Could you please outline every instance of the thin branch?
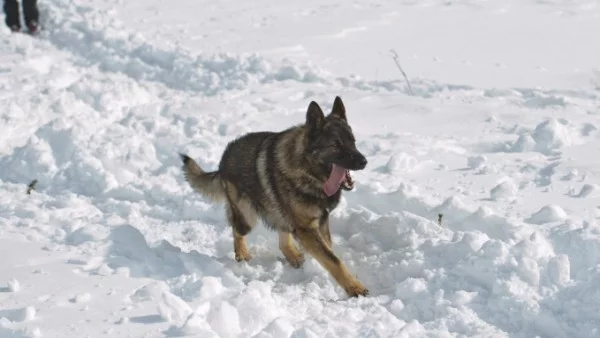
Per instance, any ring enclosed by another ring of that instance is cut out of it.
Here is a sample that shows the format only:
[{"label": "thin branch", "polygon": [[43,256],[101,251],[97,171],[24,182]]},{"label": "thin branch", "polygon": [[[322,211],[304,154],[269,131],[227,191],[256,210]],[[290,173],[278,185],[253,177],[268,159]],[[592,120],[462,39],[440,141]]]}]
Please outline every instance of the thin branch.
[{"label": "thin branch", "polygon": [[413,95],[413,93],[411,85],[406,74],[400,64],[398,60],[398,56],[397,52],[393,49],[391,49],[390,52],[392,55],[393,60],[396,65],[402,74],[406,81],[407,82],[410,94],[411,95]]}]

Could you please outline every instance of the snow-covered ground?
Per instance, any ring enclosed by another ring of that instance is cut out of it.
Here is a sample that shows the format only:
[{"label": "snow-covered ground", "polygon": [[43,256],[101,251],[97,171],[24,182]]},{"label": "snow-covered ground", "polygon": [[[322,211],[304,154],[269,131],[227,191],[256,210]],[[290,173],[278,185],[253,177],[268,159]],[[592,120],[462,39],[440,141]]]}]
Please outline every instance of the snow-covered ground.
[{"label": "snow-covered ground", "polygon": [[[307,0],[299,1],[187,0],[40,0],[44,31],[38,39],[0,29],[0,337],[395,337],[600,337],[600,43],[600,2],[592,0],[422,0]],[[227,141],[248,131],[279,130],[303,121],[308,103],[314,99],[327,111],[336,95],[342,96],[361,151],[368,155],[368,168],[353,175],[357,189],[347,193],[332,220],[333,248],[372,293],[367,297],[350,299],[312,258],[300,270],[284,265],[275,234],[259,226],[248,237],[254,259],[246,264],[234,261],[231,233],[221,207],[192,192],[183,180],[177,152],[186,152],[207,169],[215,169]],[[412,92],[392,58],[391,49],[409,78]],[[29,196],[26,186],[36,178],[38,183]]]}]

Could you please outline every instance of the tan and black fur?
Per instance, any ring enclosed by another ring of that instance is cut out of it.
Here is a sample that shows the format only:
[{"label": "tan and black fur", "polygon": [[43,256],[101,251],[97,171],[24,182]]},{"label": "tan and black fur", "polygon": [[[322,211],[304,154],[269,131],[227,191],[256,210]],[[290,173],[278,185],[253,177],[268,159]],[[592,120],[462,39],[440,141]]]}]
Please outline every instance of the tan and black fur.
[{"label": "tan and black fur", "polygon": [[230,142],[225,149],[217,172],[204,172],[190,156],[181,154],[185,178],[194,190],[216,201],[225,201],[228,220],[233,230],[235,258],[239,261],[251,259],[245,238],[260,218],[270,228],[278,231],[280,249],[288,262],[295,268],[302,266],[304,257],[294,243],[294,239],[329,272],[349,296],[367,295],[368,291],[349,271],[345,265],[333,251],[329,223],[329,213],[338,205],[342,190],[352,190],[352,181],[348,171],[347,180],[335,194],[328,196],[324,193],[323,186],[334,163],[350,170],[363,170],[367,163],[366,158],[356,149],[354,136],[347,122],[345,108],[341,98],[336,97],[330,114],[325,116],[317,103],[313,101],[309,105],[306,116],[306,123],[278,132],[261,132],[249,133]]}]

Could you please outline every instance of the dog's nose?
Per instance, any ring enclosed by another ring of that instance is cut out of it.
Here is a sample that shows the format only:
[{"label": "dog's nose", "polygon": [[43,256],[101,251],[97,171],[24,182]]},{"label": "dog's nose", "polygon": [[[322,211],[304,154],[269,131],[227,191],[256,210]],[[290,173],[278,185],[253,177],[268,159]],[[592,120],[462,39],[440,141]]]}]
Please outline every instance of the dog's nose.
[{"label": "dog's nose", "polygon": [[348,163],[350,166],[351,170],[360,170],[364,169],[367,163],[367,160],[364,155],[357,151],[355,151],[350,153],[348,159],[351,161]]},{"label": "dog's nose", "polygon": [[364,156],[360,156],[357,160],[357,161],[359,165],[360,166],[364,168],[364,166],[365,168],[368,162],[367,160]]},{"label": "dog's nose", "polygon": [[363,155],[359,153],[356,153],[351,156],[351,157],[354,163],[358,168],[363,169],[365,166],[366,168],[367,160]]}]

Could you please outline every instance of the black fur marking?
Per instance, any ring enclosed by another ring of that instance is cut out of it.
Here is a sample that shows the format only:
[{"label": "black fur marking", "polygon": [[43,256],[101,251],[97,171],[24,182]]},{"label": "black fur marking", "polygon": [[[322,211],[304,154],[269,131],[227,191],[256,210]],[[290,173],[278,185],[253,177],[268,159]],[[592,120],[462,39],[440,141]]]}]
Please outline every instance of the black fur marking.
[{"label": "black fur marking", "polygon": [[[277,154],[276,149],[280,135],[274,135],[269,141],[271,142],[266,145],[267,149],[265,162],[268,182],[272,191],[273,191],[278,206],[282,208],[289,208],[286,203],[282,196],[280,189],[279,191],[280,186],[277,181],[279,172],[278,174],[277,172],[279,169],[276,164],[276,158]],[[292,211],[288,209],[288,213]],[[284,175],[279,175],[280,177]]]},{"label": "black fur marking", "polygon": [[[257,146],[254,150],[252,158],[254,159],[254,169],[253,176],[256,181],[257,188],[255,188],[251,196],[250,192],[246,192],[246,194],[249,198],[251,203],[255,210],[260,211],[264,211],[265,207],[261,197],[265,188],[266,187],[262,187],[261,181],[259,177],[258,159],[263,148],[261,146]],[[263,220],[264,224],[267,224],[266,220],[260,212],[259,217]],[[267,136],[261,143],[261,144],[268,141],[269,137]]]},{"label": "black fur marking", "polygon": [[319,221],[319,226],[321,227],[327,222],[329,215],[329,211],[328,213],[327,209],[323,209],[321,217]]},{"label": "black fur marking", "polygon": [[233,202],[230,199],[228,202],[230,211],[230,215],[231,219],[230,220],[231,224],[235,229],[236,233],[242,236],[248,235],[252,229],[245,218]]},{"label": "black fur marking", "polygon": [[180,153],[179,154],[179,155],[185,166],[186,165],[187,165],[191,159],[188,155]]}]

